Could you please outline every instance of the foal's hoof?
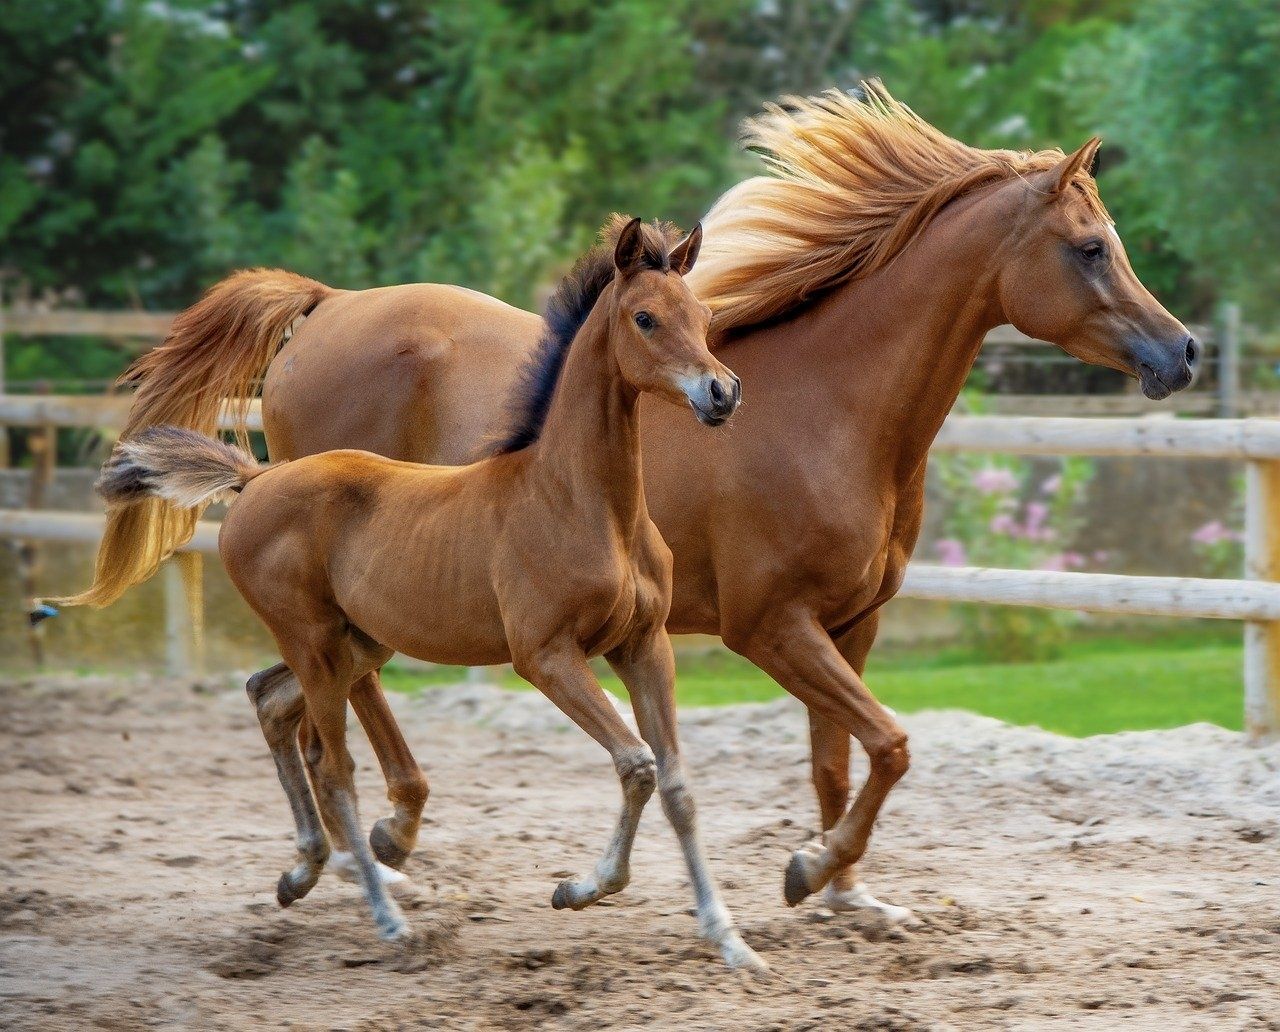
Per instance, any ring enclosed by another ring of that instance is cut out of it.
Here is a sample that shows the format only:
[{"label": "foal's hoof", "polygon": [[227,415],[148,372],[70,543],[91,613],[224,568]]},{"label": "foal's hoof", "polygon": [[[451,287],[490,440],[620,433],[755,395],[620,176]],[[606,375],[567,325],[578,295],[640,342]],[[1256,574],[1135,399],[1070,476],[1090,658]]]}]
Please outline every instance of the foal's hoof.
[{"label": "foal's hoof", "polygon": [[295,889],[291,880],[289,872],[284,872],[278,881],[276,893],[277,902],[281,908],[287,908],[293,903],[305,897],[309,889],[299,890]]},{"label": "foal's hoof", "polygon": [[789,907],[795,907],[810,895],[812,891],[809,887],[807,880],[805,866],[801,854],[796,852],[789,863],[784,876],[784,900]]},{"label": "foal's hoof", "polygon": [[570,881],[563,881],[556,888],[553,893],[551,904],[554,910],[577,909],[572,904],[574,883]]},{"label": "foal's hoof", "polygon": [[387,829],[387,818],[380,818],[372,827],[369,838],[370,846],[376,858],[382,863],[391,868],[399,870],[407,859],[411,851],[398,844]]}]

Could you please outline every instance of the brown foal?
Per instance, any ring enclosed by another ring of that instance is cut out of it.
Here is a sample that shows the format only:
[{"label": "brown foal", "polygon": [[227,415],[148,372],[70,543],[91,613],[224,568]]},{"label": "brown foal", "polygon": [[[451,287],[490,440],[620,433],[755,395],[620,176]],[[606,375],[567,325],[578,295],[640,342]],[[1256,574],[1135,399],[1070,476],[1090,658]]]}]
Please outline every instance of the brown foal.
[{"label": "brown foal", "polygon": [[[921,526],[926,455],[990,328],[1007,322],[1086,361],[1128,372],[1153,399],[1188,386],[1199,346],[1136,278],[1090,174],[1096,140],[1072,154],[978,149],[946,137],[872,83],[859,98],[835,92],[773,108],[749,126],[748,142],[764,152],[773,174],[749,179],[726,194],[706,218],[706,251],[689,284],[713,309],[712,342],[746,382],[752,401],[722,434],[673,420],[662,405],[641,404],[640,424],[647,505],[676,558],[670,631],[717,634],[809,707],[813,775],[826,836],[799,851],[784,882],[788,903],[826,886],[825,902],[834,909],[880,905],[859,885],[854,872],[882,803],[908,765],[906,735],[861,678],[883,604],[895,595]],[[133,374],[139,388],[125,436],[161,421],[212,429],[223,398],[243,399],[264,367],[263,422],[271,455],[290,459],[331,448],[358,446],[396,459],[463,462],[502,414],[497,401],[542,333],[538,317],[459,287],[423,284],[350,292],[278,271],[259,270],[231,276],[180,318],[166,343],[140,360]],[[72,601],[104,605],[152,573],[166,552],[191,535],[188,513],[159,504],[111,515],[93,587]],[[390,721],[375,674],[357,684],[351,699],[382,761],[397,810],[420,806],[411,754]],[[870,775],[850,808],[850,735],[869,755]],[[395,864],[413,841],[390,841],[374,829],[380,855]],[[307,320],[282,349],[284,330],[302,314]]]},{"label": "brown foal", "polygon": [[[381,935],[394,940],[406,929],[400,910],[387,892],[359,823],[346,730],[346,706],[352,685],[374,675],[394,651],[445,664],[485,665],[509,662],[609,752],[621,782],[624,803],[614,835],[592,876],[559,884],[553,906],[580,910],[628,884],[629,856],[642,809],[656,786],[681,846],[695,894],[700,930],[734,967],[763,967],[736,930],[708,868],[678,746],[672,651],[665,627],[671,599],[671,554],[647,513],[640,472],[638,401],[642,392],[692,408],[703,425],[720,426],[741,398],[737,378],[706,349],[710,313],[682,280],[698,255],[700,229],[673,247],[669,232],[615,219],[616,246],[596,248],[567,278],[549,307],[547,332],[522,384],[519,416],[482,461],[463,467],[422,466],[355,451],[335,451],[268,467],[239,449],[188,430],[157,426],[119,445],[99,486],[116,506],[158,496],[181,506],[199,506],[227,492],[240,492],[224,519],[219,550],[232,581],[274,635],[287,667],[254,679],[249,688],[297,823],[299,861],[279,882],[279,901],[286,906],[314,887],[329,853],[329,839],[354,853],[358,875]],[[604,654],[630,692],[640,737],[629,731],[586,663]],[[412,841],[417,831],[418,811],[400,815],[413,826],[394,829],[393,838]],[[304,714],[311,727],[300,756],[297,733]]]}]

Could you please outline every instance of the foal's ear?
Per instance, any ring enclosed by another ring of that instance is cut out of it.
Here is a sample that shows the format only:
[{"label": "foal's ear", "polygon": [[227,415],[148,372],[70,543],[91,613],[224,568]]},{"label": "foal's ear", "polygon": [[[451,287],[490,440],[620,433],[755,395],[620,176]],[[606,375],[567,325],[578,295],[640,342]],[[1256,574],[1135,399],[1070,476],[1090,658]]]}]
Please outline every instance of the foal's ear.
[{"label": "foal's ear", "polygon": [[693,267],[697,259],[703,239],[703,230],[700,221],[683,241],[675,246],[669,256],[669,263],[672,270],[681,276],[686,275]]},{"label": "foal's ear", "polygon": [[619,273],[626,274],[634,271],[642,265],[644,260],[644,239],[642,229],[642,220],[638,217],[631,219],[619,234],[615,248],[614,263]]},{"label": "foal's ear", "polygon": [[1091,172],[1102,140],[1095,135],[1075,152],[1067,156],[1060,162],[1055,171],[1056,181],[1052,196],[1056,198],[1069,188],[1072,182],[1081,171]]}]

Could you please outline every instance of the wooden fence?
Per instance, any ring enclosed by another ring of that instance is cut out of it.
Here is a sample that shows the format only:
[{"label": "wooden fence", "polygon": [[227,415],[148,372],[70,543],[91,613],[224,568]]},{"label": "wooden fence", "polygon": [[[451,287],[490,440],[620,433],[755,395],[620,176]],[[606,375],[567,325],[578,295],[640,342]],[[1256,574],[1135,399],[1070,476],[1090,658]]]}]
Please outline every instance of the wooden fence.
[{"label": "wooden fence", "polygon": [[[1252,736],[1280,734],[1280,453],[1280,421],[1253,419],[1184,420],[1129,418],[1102,419],[953,415],[947,420],[934,450],[1043,455],[1117,455],[1220,459],[1247,463],[1245,580],[1145,577],[1036,571],[948,568],[912,563],[900,595],[912,598],[994,604],[1007,604],[1113,613],[1228,619],[1245,621],[1244,703],[1246,727]],[[10,426],[38,427],[46,434],[46,458],[57,427],[91,427],[110,432],[124,421],[128,398],[3,394],[3,333],[92,335],[149,340],[163,335],[173,317],[157,313],[20,313],[0,311],[0,439]],[[200,625],[199,598],[193,583],[199,568],[183,566],[184,579],[172,563],[165,573],[167,657],[172,672],[186,671],[200,656],[188,644]],[[0,537],[25,541],[96,542],[102,531],[100,514],[52,512],[34,508],[0,510]],[[1237,404],[1238,314],[1228,313],[1219,370],[1223,393],[1215,400],[1220,411]],[[216,551],[217,524],[204,522],[186,550],[191,554]],[[1029,339],[1005,326],[987,338],[992,343],[1024,342]],[[250,427],[261,428],[260,410],[256,401],[249,414]]]}]

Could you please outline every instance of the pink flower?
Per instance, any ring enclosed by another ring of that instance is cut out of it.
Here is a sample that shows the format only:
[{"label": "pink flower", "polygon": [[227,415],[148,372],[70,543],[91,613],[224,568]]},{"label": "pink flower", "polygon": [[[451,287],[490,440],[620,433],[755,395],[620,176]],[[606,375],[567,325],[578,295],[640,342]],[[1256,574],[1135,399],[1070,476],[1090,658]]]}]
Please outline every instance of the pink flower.
[{"label": "pink flower", "polygon": [[1071,568],[1078,569],[1084,567],[1086,563],[1085,557],[1077,552],[1065,552],[1062,557],[1064,564],[1067,568]]},{"label": "pink flower", "polygon": [[989,529],[993,533],[1014,537],[1021,536],[1022,529],[1012,515],[1003,512],[995,515],[990,522]]},{"label": "pink flower", "polygon": [[975,472],[971,480],[971,485],[983,494],[996,494],[1013,492],[1017,486],[1017,480],[1013,472],[1007,469],[996,467],[985,467]]},{"label": "pink flower", "polygon": [[1060,489],[1062,485],[1062,476],[1056,474],[1044,480],[1040,487],[1042,494],[1051,496],[1057,493]]},{"label": "pink flower", "polygon": [[1092,558],[1095,564],[1106,564],[1110,559],[1110,552],[1103,550],[1098,550],[1093,553]]},{"label": "pink flower", "polygon": [[963,544],[958,539],[942,539],[935,542],[935,548],[943,565],[957,567],[966,565],[967,557]]},{"label": "pink flower", "polygon": [[1219,520],[1213,520],[1199,527],[1191,536],[1191,541],[1202,545],[1211,546],[1223,541],[1235,540],[1234,534]]},{"label": "pink flower", "polygon": [[1026,528],[1028,537],[1036,538],[1040,535],[1049,512],[1048,506],[1040,502],[1032,501],[1026,505]]},{"label": "pink flower", "polygon": [[1060,554],[1046,558],[1036,568],[1043,571],[1060,572],[1066,569],[1066,561],[1064,556]]}]

